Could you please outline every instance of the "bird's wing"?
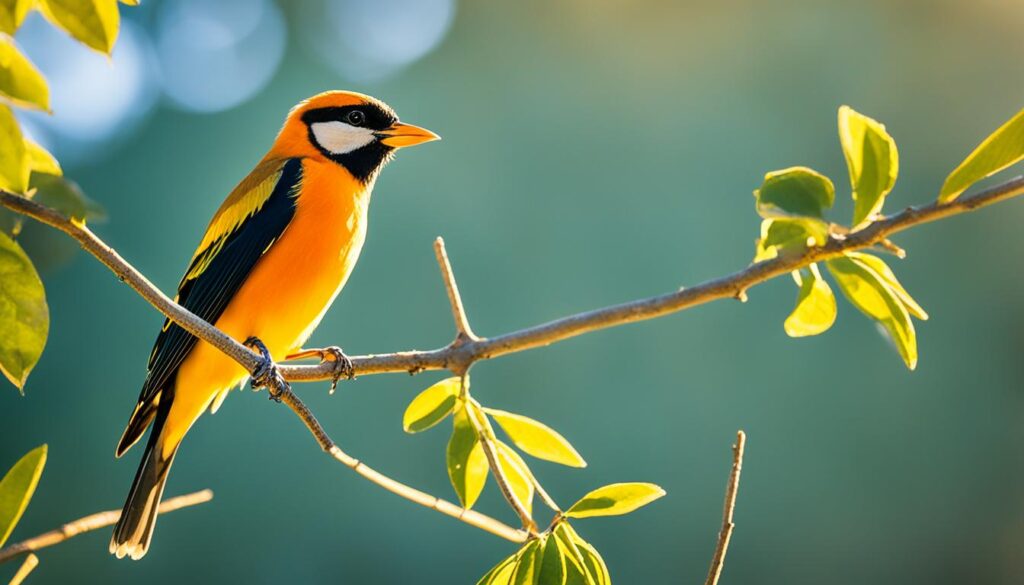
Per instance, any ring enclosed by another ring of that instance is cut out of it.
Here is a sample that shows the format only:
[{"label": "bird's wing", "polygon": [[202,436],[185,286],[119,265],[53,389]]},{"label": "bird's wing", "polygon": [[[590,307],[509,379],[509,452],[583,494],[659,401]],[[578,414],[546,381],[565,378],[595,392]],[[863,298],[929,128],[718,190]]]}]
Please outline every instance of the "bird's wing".
[{"label": "bird's wing", "polygon": [[[296,194],[301,184],[302,164],[300,159],[279,159],[263,162],[233,190],[214,216],[179,286],[176,301],[209,323],[215,323],[244,282],[258,261],[286,229],[294,214]],[[157,338],[149,360],[147,377],[140,394],[139,400],[117,448],[118,457],[140,438],[155,415],[161,400],[169,401],[173,376],[198,339],[167,319]]]}]

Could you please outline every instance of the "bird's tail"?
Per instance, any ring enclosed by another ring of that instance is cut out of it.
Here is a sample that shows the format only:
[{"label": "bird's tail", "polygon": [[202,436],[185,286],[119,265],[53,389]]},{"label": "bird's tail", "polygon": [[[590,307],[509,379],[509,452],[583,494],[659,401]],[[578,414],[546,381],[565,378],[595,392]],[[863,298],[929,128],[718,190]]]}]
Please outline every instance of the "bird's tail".
[{"label": "bird's tail", "polygon": [[161,425],[155,425],[148,442],[139,468],[134,479],[121,515],[115,527],[109,547],[110,552],[118,558],[128,556],[134,560],[142,558],[148,550],[157,518],[157,512],[169,471],[178,447],[174,445],[168,456],[164,457],[162,434],[156,432]]}]

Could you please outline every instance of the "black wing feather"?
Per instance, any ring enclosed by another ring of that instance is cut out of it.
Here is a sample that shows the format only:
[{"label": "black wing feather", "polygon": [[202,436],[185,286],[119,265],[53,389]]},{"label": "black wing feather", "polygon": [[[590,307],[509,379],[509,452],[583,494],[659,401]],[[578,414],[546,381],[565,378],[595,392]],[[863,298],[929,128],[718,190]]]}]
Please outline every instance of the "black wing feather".
[{"label": "black wing feather", "polygon": [[[290,222],[295,212],[295,192],[301,181],[302,168],[300,159],[291,159],[283,166],[280,178],[264,205],[227,238],[203,272],[194,279],[183,280],[178,291],[178,303],[210,323],[215,323],[244,282],[262,255],[283,232]],[[148,376],[143,385],[136,410],[118,446],[117,453],[121,454],[137,441],[156,413],[156,402],[169,403],[172,398],[167,392],[173,391],[173,378],[184,359],[196,344],[198,339],[168,319],[158,336],[150,359]],[[201,254],[193,260],[193,265],[205,260]],[[166,391],[157,402],[153,400],[161,391]]]}]

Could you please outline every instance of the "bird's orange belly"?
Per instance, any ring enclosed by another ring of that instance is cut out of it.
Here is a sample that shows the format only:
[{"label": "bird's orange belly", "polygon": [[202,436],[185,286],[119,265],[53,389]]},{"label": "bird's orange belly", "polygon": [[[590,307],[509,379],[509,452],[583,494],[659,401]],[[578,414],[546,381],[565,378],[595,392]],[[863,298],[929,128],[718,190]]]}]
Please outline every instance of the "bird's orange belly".
[{"label": "bird's orange belly", "polygon": [[[220,329],[241,343],[253,335],[263,341],[277,362],[302,346],[317,325],[345,283],[358,257],[365,235],[365,209],[358,200],[354,206],[320,205],[310,202],[299,206],[291,223],[258,263],[215,324]],[[249,375],[242,367],[209,344],[201,340],[182,364],[177,374],[175,398],[169,417],[185,424],[168,424],[167,429],[181,429],[182,435],[214,399],[242,382]]]}]

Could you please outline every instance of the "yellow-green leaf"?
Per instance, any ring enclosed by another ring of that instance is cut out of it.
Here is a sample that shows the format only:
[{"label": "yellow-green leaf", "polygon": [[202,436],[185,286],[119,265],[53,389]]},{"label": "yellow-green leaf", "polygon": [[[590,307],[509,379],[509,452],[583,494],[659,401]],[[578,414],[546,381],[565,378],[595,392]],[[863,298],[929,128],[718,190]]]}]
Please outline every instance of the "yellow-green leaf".
[{"label": "yellow-green leaf", "polygon": [[4,0],[0,2],[0,32],[13,35],[21,25],[25,17],[34,3],[34,0]]},{"label": "yellow-green leaf", "polygon": [[568,522],[562,522],[556,531],[561,530],[563,539],[570,540],[578,552],[586,569],[586,583],[594,585],[611,585],[610,574],[602,557],[592,545],[580,537]]},{"label": "yellow-green leaf", "polygon": [[881,258],[870,254],[857,252],[848,252],[847,256],[865,264],[876,272],[889,287],[897,296],[905,306],[909,314],[921,320],[926,320],[929,318],[926,312],[911,296],[900,283],[891,269]]},{"label": "yellow-green leaf", "polygon": [[828,241],[829,224],[821,219],[806,217],[800,218],[776,218],[763,220],[761,226],[761,236],[757,242],[754,263],[777,257],[780,253],[795,251],[802,251],[809,247],[823,245]]},{"label": "yellow-green leaf", "polygon": [[140,0],[118,0],[122,3],[126,5],[134,6],[138,6],[140,4]]},{"label": "yellow-green leaf", "polygon": [[485,408],[485,412],[494,418],[517,447],[531,456],[573,467],[586,467],[586,462],[564,437],[549,427],[537,421],[524,416],[500,410]]},{"label": "yellow-green leaf", "polygon": [[43,444],[25,455],[12,467],[8,471],[0,482],[0,548],[4,544],[17,524],[32,497],[46,462],[47,452],[47,445]]},{"label": "yellow-green leaf", "polygon": [[534,494],[534,487],[530,470],[523,459],[504,442],[496,441],[498,461],[513,493],[517,500],[521,503],[528,513],[532,514],[532,505]]},{"label": "yellow-green leaf", "polygon": [[517,561],[514,573],[509,581],[510,585],[539,585],[537,579],[539,575],[541,544],[539,540],[531,540],[522,550]]},{"label": "yellow-green leaf", "polygon": [[442,421],[454,410],[461,387],[461,379],[457,377],[449,377],[427,388],[411,401],[403,416],[403,429],[408,433],[416,433],[432,427]]},{"label": "yellow-green leaf", "polygon": [[496,565],[478,581],[477,585],[507,585],[510,581],[516,568],[516,564],[522,551],[517,551],[516,553],[504,559]]},{"label": "yellow-green leaf", "polygon": [[117,0],[38,0],[41,11],[53,24],[64,30],[77,40],[91,48],[108,55],[112,52],[119,30],[119,14]]},{"label": "yellow-green leaf", "polygon": [[884,204],[884,199],[894,186],[898,173],[898,152],[895,142],[886,131],[885,126],[873,119],[859,113],[847,106],[841,106],[838,112],[838,127],[840,140],[848,167],[854,202],[853,226],[857,226],[869,220],[879,212]]},{"label": "yellow-green leaf", "polygon": [[656,500],[665,495],[664,490],[655,484],[634,482],[635,483],[621,483],[606,485],[587,494],[566,511],[565,516],[579,518],[620,515],[629,513]]},{"label": "yellow-green leaf", "polygon": [[761,187],[754,191],[758,213],[765,218],[804,217],[822,217],[825,210],[831,207],[834,201],[834,186],[828,178],[809,168],[803,167],[793,167],[767,173]]},{"label": "yellow-green leaf", "polygon": [[18,123],[9,107],[0,104],[0,188],[20,194],[24,193],[28,186],[30,167],[26,144]]},{"label": "yellow-green leaf", "polygon": [[563,557],[565,570],[565,585],[590,585],[596,581],[590,573],[582,553],[567,530],[568,522],[564,520],[552,531],[552,538],[558,546]]},{"label": "yellow-green leaf", "polygon": [[449,477],[463,507],[470,509],[481,493],[487,478],[488,464],[476,431],[469,419],[465,405],[460,405],[455,411],[453,418],[453,431],[447,447],[446,460]]},{"label": "yellow-green leaf", "polygon": [[99,204],[85,195],[76,183],[60,176],[41,173],[33,173],[30,183],[31,188],[35,189],[34,200],[58,211],[70,218],[83,222],[90,220],[103,221],[106,217],[106,212]]},{"label": "yellow-green leaf", "polygon": [[946,179],[940,191],[939,202],[947,202],[954,199],[975,183],[1004,169],[1024,159],[1024,110],[1021,110],[978,145],[967,157]]},{"label": "yellow-green leaf", "polygon": [[889,335],[908,368],[912,370],[916,367],[918,357],[915,330],[907,310],[897,295],[877,272],[863,262],[855,258],[843,257],[827,261],[827,266],[847,299],[864,314],[878,322]]},{"label": "yellow-green leaf", "polygon": [[13,39],[0,33],[0,94],[16,105],[24,107],[33,107],[45,110],[49,110],[49,90],[45,79],[33,63],[20,52]]},{"label": "yellow-green leaf", "polygon": [[538,585],[565,585],[567,576],[566,573],[566,560],[564,556],[563,550],[558,543],[558,539],[552,535],[548,535],[541,538],[542,548],[540,566],[538,574]]},{"label": "yellow-green leaf", "polygon": [[795,281],[800,288],[794,310],[784,322],[784,329],[789,337],[800,337],[817,335],[826,331],[830,328],[836,319],[837,309],[834,295],[828,284],[822,279],[817,264],[811,264],[808,269],[791,273]]},{"label": "yellow-green leaf", "polygon": [[29,374],[40,358],[47,339],[49,324],[49,314],[42,283],[32,263],[18,244],[5,234],[0,231],[0,370],[21,392]]},{"label": "yellow-green leaf", "polygon": [[59,163],[53,155],[36,142],[26,138],[25,140],[27,153],[31,172],[58,176],[62,176],[63,173]]}]

